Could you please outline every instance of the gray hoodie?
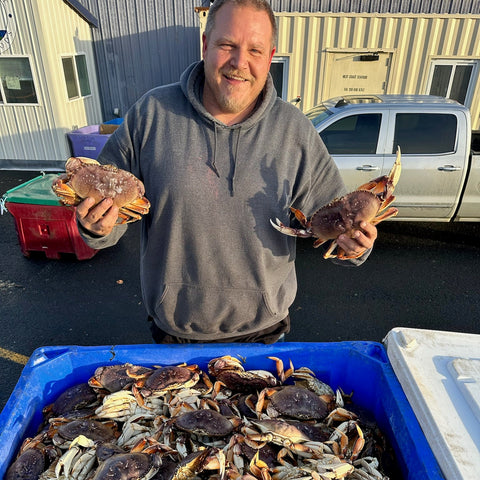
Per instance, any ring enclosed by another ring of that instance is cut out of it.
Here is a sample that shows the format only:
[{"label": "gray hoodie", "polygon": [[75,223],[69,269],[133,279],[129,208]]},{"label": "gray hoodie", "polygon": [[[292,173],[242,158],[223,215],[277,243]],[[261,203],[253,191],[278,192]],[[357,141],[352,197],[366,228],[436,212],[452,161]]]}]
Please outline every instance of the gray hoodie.
[{"label": "gray hoodie", "polygon": [[[272,326],[286,317],[296,294],[297,285],[295,269],[295,238],[281,234],[270,225],[270,219],[278,218],[285,223],[290,223],[289,207],[293,205],[309,216],[317,209],[346,191],[338,171],[313,126],[300,110],[278,98],[270,76],[255,111],[241,123],[231,126],[219,122],[206,111],[201,102],[204,82],[203,61],[190,66],[182,75],[179,83],[158,87],[145,94],[126,114],[123,123],[110,138],[99,156],[100,163],[112,163],[135,174],[144,182],[151,209],[142,221],[141,254],[141,282],[146,309],[161,329],[172,335],[205,341],[249,334]],[[91,247],[102,248],[114,245],[125,231],[125,226],[116,226],[111,234],[103,238],[84,237]]]}]

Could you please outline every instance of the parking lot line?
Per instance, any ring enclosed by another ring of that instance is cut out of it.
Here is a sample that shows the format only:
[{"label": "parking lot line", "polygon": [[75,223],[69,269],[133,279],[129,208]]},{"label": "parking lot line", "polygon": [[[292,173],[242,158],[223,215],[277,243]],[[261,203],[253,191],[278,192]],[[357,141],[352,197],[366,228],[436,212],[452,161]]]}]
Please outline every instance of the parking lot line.
[{"label": "parking lot line", "polygon": [[0,347],[0,357],[20,364],[24,365],[28,362],[29,357],[17,353]]}]

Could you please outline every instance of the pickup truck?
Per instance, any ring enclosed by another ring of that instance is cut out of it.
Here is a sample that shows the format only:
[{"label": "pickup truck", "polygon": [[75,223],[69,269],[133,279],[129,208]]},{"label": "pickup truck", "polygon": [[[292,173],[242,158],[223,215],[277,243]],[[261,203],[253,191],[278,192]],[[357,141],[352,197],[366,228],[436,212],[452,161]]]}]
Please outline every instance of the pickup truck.
[{"label": "pickup truck", "polygon": [[402,150],[402,172],[394,194],[396,198],[393,205],[400,211],[395,219],[407,221],[480,221],[480,152],[475,153],[480,147],[480,131],[472,132],[469,109],[455,101],[441,97],[425,95],[381,95],[333,97],[305,113],[314,125],[339,168],[349,191],[376,177],[388,174],[394,162],[398,145]]}]

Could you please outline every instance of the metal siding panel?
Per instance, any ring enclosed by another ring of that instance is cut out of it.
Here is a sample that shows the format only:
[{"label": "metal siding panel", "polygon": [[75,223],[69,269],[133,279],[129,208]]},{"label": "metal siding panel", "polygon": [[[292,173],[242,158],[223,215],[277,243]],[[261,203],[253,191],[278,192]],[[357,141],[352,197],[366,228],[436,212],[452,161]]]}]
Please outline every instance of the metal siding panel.
[{"label": "metal siding panel", "polygon": [[39,105],[0,105],[2,128],[0,134],[2,147],[0,149],[0,166],[6,167],[11,161],[42,158],[46,158],[50,155],[55,154],[55,144],[51,139],[52,135],[50,129],[51,123],[50,112],[45,106],[48,102],[48,89],[45,89],[44,65],[42,60],[41,49],[38,41],[37,24],[38,18],[35,14],[31,1],[14,2],[14,9],[17,25],[17,33],[11,49],[4,53],[2,57],[13,56],[25,56],[29,59]]},{"label": "metal siding panel", "polygon": [[[99,71],[104,115],[107,119],[113,118],[113,108],[119,108],[121,116],[142,95],[148,90],[160,85],[178,81],[180,75],[187,66],[200,58],[199,21],[192,2],[187,0],[156,0],[82,0],[83,4],[99,19],[100,28],[93,31],[98,62],[100,66],[104,64],[106,68]],[[196,4],[204,3],[208,7],[208,2],[200,1]]]},{"label": "metal siding panel", "polygon": [[[300,93],[302,97],[301,109],[305,111],[321,101],[329,73],[326,61],[326,51],[333,49],[352,51],[373,51],[378,50],[392,52],[394,57],[389,76],[388,93],[425,93],[427,79],[432,58],[480,58],[480,44],[477,40],[480,27],[480,17],[471,16],[379,14],[341,14],[305,13],[301,14],[277,13],[280,34],[278,55],[290,55],[289,87],[288,98],[293,99]],[[478,93],[472,105],[472,113],[479,109]]]},{"label": "metal siding panel", "polygon": [[466,14],[471,13],[476,14],[480,13],[480,0],[271,0],[272,9],[276,12],[328,12],[339,13],[343,12],[372,13],[447,13],[456,14],[461,13]]},{"label": "metal siding panel", "polygon": [[[78,14],[62,1],[46,2],[39,0],[15,0],[14,5],[17,23],[17,35],[11,55],[25,55],[29,56],[39,105],[2,105],[0,108],[3,125],[1,133],[0,164],[3,168],[29,168],[28,165],[41,165],[45,168],[55,164],[57,169],[69,154],[65,133],[72,129],[72,124],[79,122],[86,124],[101,120],[101,115],[90,29],[89,25]],[[69,103],[66,98],[62,66],[60,56],[64,54],[74,54],[80,52],[85,53],[90,77],[92,96]]]},{"label": "metal siding panel", "polygon": [[[81,0],[82,4],[98,19],[100,28],[93,30],[99,74],[103,114],[106,119],[113,118],[113,108],[119,108],[121,116],[147,90],[156,86],[176,81],[186,66],[200,58],[201,45],[198,30],[199,22],[194,10],[195,6],[209,7],[209,0],[200,0],[196,3],[186,0]],[[479,11],[480,0],[457,0],[453,2],[448,0],[271,0],[273,11],[280,12],[410,12],[440,13],[453,11]],[[348,29],[336,32],[352,45],[360,41],[359,35],[376,35],[356,29],[349,35]],[[279,49],[285,52],[291,51],[293,41],[289,30],[286,42],[282,40]],[[388,31],[383,31],[386,40],[389,35]]]},{"label": "metal siding panel", "polygon": [[[50,3],[48,9],[41,0],[38,4],[38,16],[41,27],[39,42],[40,42],[48,81],[49,93],[52,103],[56,128],[63,129],[65,133],[77,125],[82,126],[98,123],[102,120],[99,105],[99,96],[90,25],[73,10],[63,2]],[[86,59],[91,91],[91,95],[83,98],[68,100],[65,84],[61,57],[66,55],[84,54]]]}]

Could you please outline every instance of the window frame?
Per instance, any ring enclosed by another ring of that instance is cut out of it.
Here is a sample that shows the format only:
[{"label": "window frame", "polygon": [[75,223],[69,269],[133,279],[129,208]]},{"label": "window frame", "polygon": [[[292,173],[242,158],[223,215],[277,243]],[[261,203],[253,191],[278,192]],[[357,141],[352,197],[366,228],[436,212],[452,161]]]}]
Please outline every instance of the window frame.
[{"label": "window frame", "polygon": [[[60,56],[60,60],[61,70],[63,72],[63,76],[66,99],[69,102],[75,101],[90,97],[92,96],[92,90],[89,69],[87,59],[87,55],[84,51],[71,54],[64,54]],[[70,97],[68,91],[67,81],[66,74],[64,66],[64,60],[70,59],[73,66],[74,84],[79,95]],[[78,57],[83,57],[85,61],[86,79],[88,82],[89,93],[84,95],[82,93],[82,88],[81,83],[79,77],[79,72],[77,60]]]},{"label": "window frame", "polygon": [[[288,74],[290,57],[286,56],[276,56],[274,55],[272,59],[272,64],[280,64],[283,66],[282,75],[282,92],[277,91],[277,95],[284,101],[288,101]],[[273,79],[273,74],[272,77]]]},{"label": "window frame", "polygon": [[[425,112],[415,111],[411,112],[403,111],[395,111],[393,115],[394,126],[393,131],[393,137],[392,154],[396,152],[397,146],[400,145],[402,150],[402,154],[420,156],[428,156],[451,155],[456,153],[458,140],[458,117],[454,113],[446,112]],[[455,135],[451,138],[442,135],[440,128],[441,123],[455,121],[455,129],[447,129],[447,131],[454,131]],[[411,120],[417,115],[417,120],[412,128],[403,129],[406,133],[400,133],[402,129],[398,128],[399,120],[404,124],[412,123]],[[431,140],[430,145],[441,145],[441,141],[449,140],[448,146],[451,148],[441,148],[437,151],[426,143],[425,140]],[[418,135],[423,148],[417,149],[413,147],[418,139],[409,133],[413,131]],[[422,125],[429,134],[425,137],[418,129],[418,125]],[[406,135],[410,142],[404,142],[400,135]],[[444,117],[444,121],[439,121],[440,117]]]},{"label": "window frame", "polygon": [[38,84],[34,70],[32,67],[32,55],[0,55],[0,62],[2,59],[23,58],[28,59],[28,65],[31,75],[33,87],[36,99],[36,102],[22,103],[8,102],[3,85],[2,77],[0,74],[0,106],[36,106],[40,105]]},{"label": "window frame", "polygon": [[479,65],[479,61],[474,59],[469,60],[467,59],[433,59],[431,62],[427,81],[426,94],[430,95],[436,65],[437,66],[448,66],[452,67],[450,74],[449,85],[448,83],[446,98],[451,98],[450,95],[455,72],[457,66],[473,66],[472,72],[465,95],[464,106],[471,107],[474,92],[478,77]]},{"label": "window frame", "polygon": [[[376,155],[378,150],[381,139],[382,121],[382,113],[377,111],[370,112],[352,112],[333,121],[319,133],[328,150],[331,155]],[[361,136],[364,141],[366,137],[365,145],[361,146],[358,142],[359,136],[359,124],[366,123],[363,121],[369,117],[376,123],[368,127],[373,129],[371,133],[376,133],[373,127],[377,128],[375,146],[371,141],[372,137]],[[348,145],[349,150],[337,151],[338,145],[342,145],[346,149]],[[333,138],[343,134],[345,138],[339,141]],[[343,128],[344,126],[348,127],[348,122],[353,122],[354,128]],[[332,134],[333,144],[327,137]],[[352,143],[354,139],[356,143]]]}]

